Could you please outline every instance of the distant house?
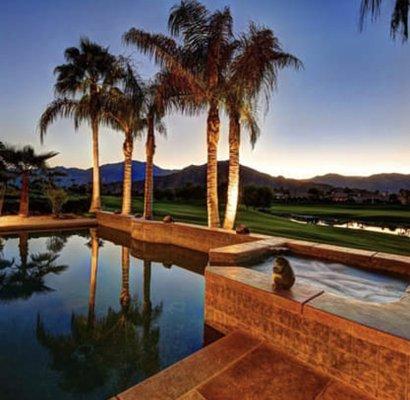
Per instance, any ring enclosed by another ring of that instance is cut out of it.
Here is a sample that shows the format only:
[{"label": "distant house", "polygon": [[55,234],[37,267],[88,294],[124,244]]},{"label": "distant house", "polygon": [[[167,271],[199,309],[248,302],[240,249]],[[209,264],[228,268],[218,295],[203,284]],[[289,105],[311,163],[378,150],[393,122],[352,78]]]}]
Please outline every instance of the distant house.
[{"label": "distant house", "polygon": [[403,189],[399,191],[398,198],[399,202],[403,205],[410,205],[410,190],[407,190]]},{"label": "distant house", "polygon": [[333,190],[331,194],[331,200],[335,202],[347,202],[350,198],[349,193],[344,192],[346,191],[338,190]]}]

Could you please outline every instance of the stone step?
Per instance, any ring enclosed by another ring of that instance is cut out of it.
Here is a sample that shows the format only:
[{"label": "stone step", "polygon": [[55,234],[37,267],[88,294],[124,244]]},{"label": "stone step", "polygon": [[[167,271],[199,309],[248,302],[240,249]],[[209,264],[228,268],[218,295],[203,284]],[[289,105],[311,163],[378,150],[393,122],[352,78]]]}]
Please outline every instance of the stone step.
[{"label": "stone step", "polygon": [[234,332],[228,335],[148,379],[116,396],[117,400],[168,400],[177,399],[186,394],[199,385],[217,374],[228,366],[234,363],[249,352],[261,345],[261,342],[254,338],[241,332]]}]

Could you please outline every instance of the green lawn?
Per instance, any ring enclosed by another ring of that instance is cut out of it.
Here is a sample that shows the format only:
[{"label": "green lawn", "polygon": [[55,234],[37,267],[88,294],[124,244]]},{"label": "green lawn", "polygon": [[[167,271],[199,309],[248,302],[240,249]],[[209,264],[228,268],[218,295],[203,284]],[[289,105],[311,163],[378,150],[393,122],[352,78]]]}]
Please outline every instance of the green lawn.
[{"label": "green lawn", "polygon": [[[254,232],[277,236],[301,239],[344,246],[392,253],[410,255],[410,239],[387,234],[361,231],[297,223],[290,221],[286,218],[240,208],[237,222],[246,224]],[[159,219],[169,213],[178,221],[206,225],[206,212],[205,207],[200,205],[161,201],[154,204],[155,216]],[[408,211],[393,210],[372,209],[360,209],[356,207],[349,210],[366,215],[376,213],[379,217],[384,212],[401,218],[405,218],[409,221]],[[111,211],[120,209],[121,198],[112,196],[103,196],[103,208]],[[335,212],[348,213],[349,207],[323,206],[329,212]],[[143,204],[141,199],[133,199],[133,213],[141,213]],[[327,212],[322,207],[315,206],[318,211]],[[309,212],[305,211],[300,213],[309,214],[313,211],[311,207]],[[306,206],[300,206],[302,210],[306,210]],[[296,211],[287,211],[287,213],[296,213]]]}]

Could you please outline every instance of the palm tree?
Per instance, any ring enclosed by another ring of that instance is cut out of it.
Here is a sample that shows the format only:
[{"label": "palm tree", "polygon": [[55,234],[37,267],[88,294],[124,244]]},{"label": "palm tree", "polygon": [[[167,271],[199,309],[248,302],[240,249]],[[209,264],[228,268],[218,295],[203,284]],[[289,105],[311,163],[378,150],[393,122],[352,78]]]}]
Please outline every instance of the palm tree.
[{"label": "palm tree", "polygon": [[256,118],[256,102],[263,91],[267,102],[272,91],[276,86],[278,70],[289,66],[299,69],[303,64],[294,56],[283,51],[278,40],[269,28],[259,28],[251,22],[248,34],[243,35],[238,42],[226,79],[226,97],[225,104],[229,118],[229,167],[227,197],[224,225],[224,229],[232,229],[235,221],[238,203],[240,166],[239,155],[241,126],[249,131],[251,143],[253,147],[259,135],[259,129]]},{"label": "palm tree", "polygon": [[99,153],[99,127],[103,113],[104,96],[124,76],[116,57],[109,53],[108,49],[92,42],[87,38],[81,38],[79,47],[70,47],[65,50],[66,63],[56,67],[54,72],[57,76],[55,87],[57,98],[51,102],[41,116],[39,123],[39,128],[42,141],[50,125],[59,117],[74,118],[75,130],[83,122],[89,123],[92,130],[93,185],[90,212],[98,211],[101,207],[100,188]]},{"label": "palm tree", "polygon": [[[403,41],[407,41],[408,37],[408,19],[410,8],[410,0],[395,0],[395,4],[393,10],[390,23],[391,29],[391,34],[393,38],[396,38],[396,35],[399,34]],[[380,13],[381,3],[382,5],[382,0],[362,0],[361,4],[360,15],[360,29],[363,29],[365,20],[367,15],[370,14],[372,19],[373,20],[377,19]]]},{"label": "palm tree", "polygon": [[232,19],[229,8],[211,13],[201,4],[194,0],[186,0],[172,8],[168,23],[171,34],[176,38],[183,40],[180,46],[174,39],[160,34],[151,34],[134,28],[129,30],[124,36],[125,43],[135,45],[144,53],[154,58],[155,62],[168,72],[168,84],[176,93],[175,104],[183,111],[193,113],[208,107],[207,130],[207,196],[208,226],[213,227],[218,227],[220,222],[218,204],[217,181],[217,152],[220,128],[219,107],[222,100],[222,85],[221,78],[225,69],[228,65],[232,50]]},{"label": "palm tree", "polygon": [[155,146],[155,130],[160,133],[166,135],[166,129],[161,120],[165,113],[164,104],[165,99],[161,95],[160,85],[159,81],[155,81],[146,88],[146,123],[147,129],[146,146],[145,186],[144,184],[144,208],[143,215],[145,219],[153,219],[153,177]]},{"label": "palm tree", "polygon": [[118,88],[107,93],[104,102],[102,120],[115,129],[123,131],[125,137],[123,145],[124,163],[123,191],[122,214],[127,215],[131,214],[132,186],[132,156],[133,152],[134,138],[140,135],[143,128],[142,112],[142,108],[144,104],[144,85],[140,78],[128,63],[124,68],[123,89]]},{"label": "palm tree", "polygon": [[4,146],[0,155],[5,165],[18,176],[21,178],[20,204],[19,209],[19,216],[26,217],[29,215],[29,193],[30,177],[35,171],[44,170],[48,168],[47,162],[50,158],[54,157],[59,153],[53,152],[47,152],[39,154],[36,154],[35,150],[30,146],[25,146],[22,148],[17,148],[13,146]]}]

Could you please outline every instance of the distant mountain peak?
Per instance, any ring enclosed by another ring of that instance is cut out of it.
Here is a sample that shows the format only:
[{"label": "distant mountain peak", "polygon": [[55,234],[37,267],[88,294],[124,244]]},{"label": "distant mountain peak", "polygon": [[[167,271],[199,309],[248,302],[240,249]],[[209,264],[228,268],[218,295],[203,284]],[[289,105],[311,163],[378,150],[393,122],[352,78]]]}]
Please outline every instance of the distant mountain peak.
[{"label": "distant mountain peak", "polygon": [[[363,189],[373,191],[397,192],[401,189],[410,189],[410,174],[390,173],[383,173],[366,176],[346,176],[335,173],[330,173],[308,179],[294,179],[281,176],[272,176],[266,173],[260,172],[247,166],[240,165],[241,185],[269,186],[273,189],[285,189],[295,194],[306,193],[310,188],[329,189],[333,187],[348,187],[354,189]],[[206,164],[198,165],[192,164],[179,170],[164,169],[154,165],[154,173],[156,188],[171,188],[180,187],[190,183],[196,185],[206,185]],[[85,184],[91,182],[92,176],[92,169],[68,168],[60,166],[54,168],[68,175],[60,179],[60,183],[65,186],[73,184]],[[123,162],[105,164],[100,167],[102,183],[107,184],[121,182],[123,178]],[[133,159],[133,181],[143,181],[145,177],[145,162]],[[229,162],[226,160],[218,162],[218,174],[219,184],[227,181]]]}]

